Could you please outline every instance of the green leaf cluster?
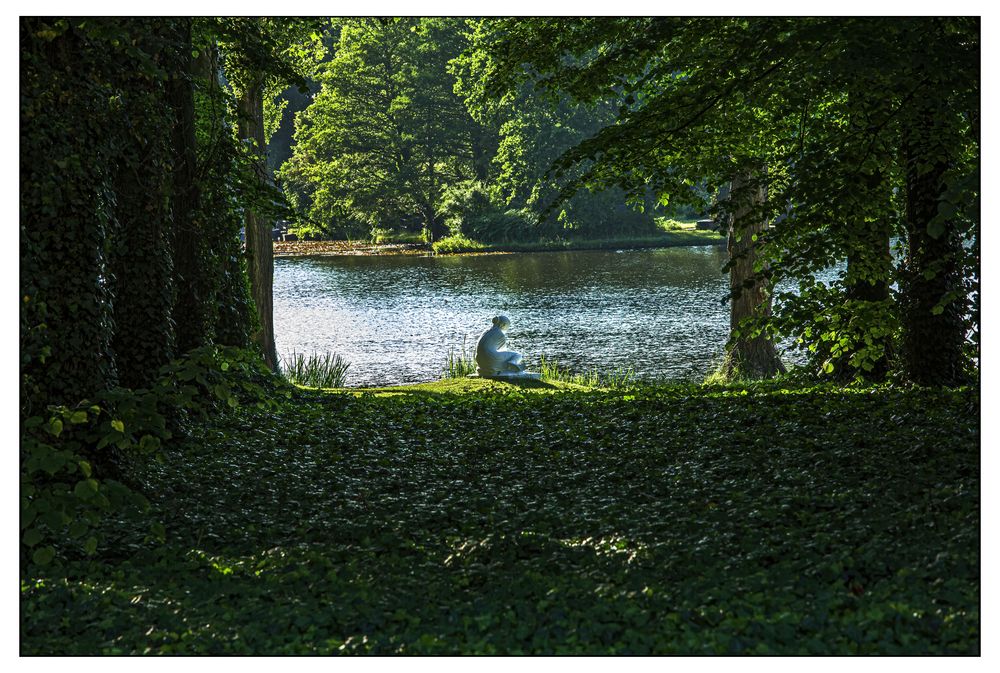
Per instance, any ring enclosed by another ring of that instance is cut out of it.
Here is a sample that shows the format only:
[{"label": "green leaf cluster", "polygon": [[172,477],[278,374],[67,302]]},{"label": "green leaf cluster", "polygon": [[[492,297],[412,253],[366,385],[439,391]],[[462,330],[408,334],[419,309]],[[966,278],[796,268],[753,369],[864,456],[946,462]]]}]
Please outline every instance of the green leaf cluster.
[{"label": "green leaf cluster", "polygon": [[73,558],[81,551],[92,555],[105,535],[100,526],[109,515],[127,516],[145,512],[149,506],[133,473],[149,460],[164,461],[165,446],[184,431],[184,419],[193,415],[205,420],[210,414],[248,404],[264,408],[273,407],[275,395],[290,394],[286,384],[264,372],[259,357],[242,349],[210,347],[200,348],[162,368],[157,382],[149,389],[111,389],[71,407],[51,405],[46,416],[30,416],[23,422],[20,451],[21,460],[20,481],[21,501],[20,518],[22,563],[44,564]]}]

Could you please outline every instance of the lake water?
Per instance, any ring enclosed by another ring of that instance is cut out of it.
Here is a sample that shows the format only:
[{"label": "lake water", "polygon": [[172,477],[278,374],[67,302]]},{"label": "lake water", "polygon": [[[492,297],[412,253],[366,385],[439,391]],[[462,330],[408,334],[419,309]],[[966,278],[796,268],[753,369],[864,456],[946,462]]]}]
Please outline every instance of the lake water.
[{"label": "lake water", "polygon": [[495,314],[506,314],[512,321],[507,347],[523,354],[530,369],[536,369],[542,354],[578,372],[632,367],[637,376],[700,380],[719,361],[728,335],[728,304],[723,303],[727,282],[720,270],[727,257],[723,247],[705,246],[633,251],[583,251],[471,256],[423,257],[408,256],[279,258],[275,260],[274,315],[278,353],[285,358],[292,353],[335,352],[351,362],[346,384],[354,386],[422,382],[440,379],[450,348],[471,350]]}]

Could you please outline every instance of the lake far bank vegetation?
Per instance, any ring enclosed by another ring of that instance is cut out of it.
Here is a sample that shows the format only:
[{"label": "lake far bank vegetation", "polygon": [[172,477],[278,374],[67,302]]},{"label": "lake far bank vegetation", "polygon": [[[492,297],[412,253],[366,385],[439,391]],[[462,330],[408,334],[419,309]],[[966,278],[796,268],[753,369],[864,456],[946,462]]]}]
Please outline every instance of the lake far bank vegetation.
[{"label": "lake far bank vegetation", "polygon": [[[19,540],[22,655],[430,653],[441,654],[978,654],[980,650],[980,23],[978,17],[623,17],[541,18],[22,17],[20,21]],[[306,235],[435,248],[439,254],[724,239],[730,328],[723,361],[705,384],[636,381],[629,371],[573,373],[549,361],[542,381],[524,385],[470,378],[472,355],[453,352],[441,380],[414,386],[344,390],[347,362],[330,354],[278,359],[274,329],[272,228],[280,221]],[[792,341],[805,363],[787,372],[774,345]],[[702,218],[718,222],[720,233],[691,229]],[[832,283],[816,276],[840,268]]]}]

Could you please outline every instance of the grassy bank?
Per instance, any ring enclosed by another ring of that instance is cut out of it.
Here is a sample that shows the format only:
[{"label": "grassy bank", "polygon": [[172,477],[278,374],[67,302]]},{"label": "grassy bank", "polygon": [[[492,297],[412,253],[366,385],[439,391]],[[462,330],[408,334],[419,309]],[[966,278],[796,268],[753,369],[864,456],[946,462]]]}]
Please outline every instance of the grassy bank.
[{"label": "grassy bank", "polygon": [[172,653],[979,653],[979,397],[974,391],[799,389],[763,386],[749,390],[671,386],[598,393],[559,383],[523,387],[465,378],[422,385],[347,392],[300,391],[277,412],[242,409],[210,420],[142,476],[168,533],[165,545],[147,543],[124,521],[117,524],[120,543],[58,571],[22,580],[21,654]]},{"label": "grassy bank", "polygon": [[686,246],[717,245],[725,243],[725,237],[713,231],[699,231],[688,228],[668,231],[649,236],[596,239],[556,239],[531,242],[496,244],[485,244],[462,237],[449,237],[436,242],[433,246],[413,243],[376,244],[360,241],[308,241],[274,242],[274,257],[355,255],[424,255],[432,253],[441,254],[536,252],[549,251],[637,249]]},{"label": "grassy bank", "polygon": [[450,254],[476,252],[532,252],[553,251],[637,249],[708,245],[717,245],[725,243],[725,237],[713,231],[700,231],[692,229],[680,229],[675,231],[666,231],[654,235],[633,237],[619,237],[603,239],[557,239],[532,242],[495,244],[483,244],[460,237],[449,237],[435,243],[432,249],[439,254]]}]

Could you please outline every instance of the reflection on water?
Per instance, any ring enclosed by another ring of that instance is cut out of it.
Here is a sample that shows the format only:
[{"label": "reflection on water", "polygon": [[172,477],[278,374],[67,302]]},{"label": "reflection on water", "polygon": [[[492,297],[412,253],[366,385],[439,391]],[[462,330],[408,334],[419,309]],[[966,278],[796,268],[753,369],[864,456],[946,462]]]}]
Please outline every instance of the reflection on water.
[{"label": "reflection on water", "polygon": [[728,334],[728,307],[721,302],[727,283],[720,271],[726,252],[717,246],[622,252],[590,251],[461,257],[340,257],[281,259],[275,261],[275,330],[279,355],[296,352],[337,352],[351,362],[348,385],[395,384],[439,379],[450,347],[473,346],[495,314],[504,313],[512,319],[509,347],[519,351],[533,370],[542,354],[578,371],[632,367],[640,377],[699,378],[719,359]]}]

